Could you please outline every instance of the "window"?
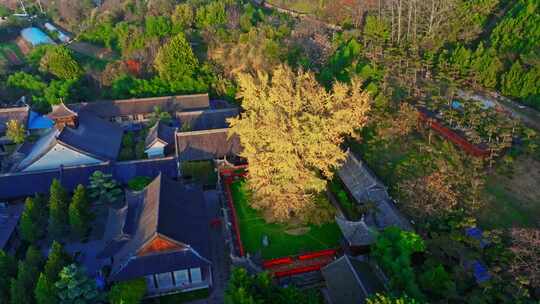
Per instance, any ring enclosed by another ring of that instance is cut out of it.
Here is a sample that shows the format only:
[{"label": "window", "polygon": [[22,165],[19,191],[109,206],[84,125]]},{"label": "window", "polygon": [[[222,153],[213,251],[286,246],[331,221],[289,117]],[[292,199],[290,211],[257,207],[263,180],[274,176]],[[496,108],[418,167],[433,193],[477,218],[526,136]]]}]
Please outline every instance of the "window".
[{"label": "window", "polygon": [[197,283],[202,282],[202,278],[201,269],[199,268],[192,268],[190,269],[191,277],[191,282],[193,283]]},{"label": "window", "polygon": [[147,284],[147,286],[149,290],[154,290],[156,287],[154,277],[154,275],[149,275],[145,276],[145,277]]},{"label": "window", "polygon": [[166,273],[161,273],[156,275],[158,288],[163,289],[170,288],[174,286],[172,279],[172,276],[170,272]]},{"label": "window", "polygon": [[179,271],[174,271],[173,275],[175,280],[176,286],[182,286],[188,284],[189,284],[189,277],[188,270],[177,270]]}]

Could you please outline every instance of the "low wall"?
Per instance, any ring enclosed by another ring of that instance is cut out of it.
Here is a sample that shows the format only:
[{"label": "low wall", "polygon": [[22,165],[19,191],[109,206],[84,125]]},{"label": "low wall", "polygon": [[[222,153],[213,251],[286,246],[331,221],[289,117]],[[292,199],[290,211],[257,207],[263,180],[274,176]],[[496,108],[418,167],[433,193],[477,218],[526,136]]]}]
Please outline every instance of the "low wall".
[{"label": "low wall", "polygon": [[21,198],[38,194],[47,194],[53,179],[58,179],[66,189],[72,191],[78,184],[88,185],[90,176],[96,171],[101,171],[107,174],[111,174],[118,182],[125,184],[131,179],[137,176],[141,176],[156,177],[160,172],[165,176],[175,179],[178,175],[177,163],[174,157],[166,158],[131,161],[86,166],[66,167],[53,170],[7,174],[0,175],[0,200],[7,200]]}]

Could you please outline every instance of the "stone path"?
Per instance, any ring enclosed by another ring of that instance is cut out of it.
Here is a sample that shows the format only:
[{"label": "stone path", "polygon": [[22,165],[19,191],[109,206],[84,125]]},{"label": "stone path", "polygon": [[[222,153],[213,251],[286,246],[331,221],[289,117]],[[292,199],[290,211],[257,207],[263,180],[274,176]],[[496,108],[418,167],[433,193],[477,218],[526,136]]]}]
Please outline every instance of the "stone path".
[{"label": "stone path", "polygon": [[[213,284],[210,296],[208,299],[190,302],[190,304],[201,304],[205,303],[214,304],[220,304],[224,302],[224,291],[226,287],[230,271],[230,261],[227,247],[225,243],[224,228],[221,226],[214,226],[210,228],[211,250],[213,266]],[[210,219],[220,218],[222,219],[221,209],[222,205],[219,198],[219,192],[215,190],[205,191],[207,210]]]}]

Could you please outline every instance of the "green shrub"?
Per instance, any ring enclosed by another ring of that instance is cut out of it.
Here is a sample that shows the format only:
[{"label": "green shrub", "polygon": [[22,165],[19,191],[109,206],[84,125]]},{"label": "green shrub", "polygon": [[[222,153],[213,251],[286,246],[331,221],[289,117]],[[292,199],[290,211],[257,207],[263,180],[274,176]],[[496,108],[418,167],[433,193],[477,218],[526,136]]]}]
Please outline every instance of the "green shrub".
[{"label": "green shrub", "polygon": [[146,292],[146,283],[144,279],[134,279],[136,280],[127,281],[115,284],[111,289],[108,295],[108,298],[111,304],[136,304],[140,303],[142,299]]},{"label": "green shrub", "polygon": [[144,189],[152,180],[152,179],[146,176],[138,176],[128,181],[128,188],[131,190],[136,191],[140,191]]}]

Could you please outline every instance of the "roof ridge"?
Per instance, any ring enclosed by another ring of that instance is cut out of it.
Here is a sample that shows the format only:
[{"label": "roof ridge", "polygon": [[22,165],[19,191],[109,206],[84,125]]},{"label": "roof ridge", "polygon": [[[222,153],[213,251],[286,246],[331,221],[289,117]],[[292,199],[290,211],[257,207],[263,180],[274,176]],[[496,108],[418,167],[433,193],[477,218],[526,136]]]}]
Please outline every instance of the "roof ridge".
[{"label": "roof ridge", "polygon": [[231,128],[218,128],[220,129],[215,129],[203,130],[195,131],[179,132],[175,132],[177,136],[187,136],[191,135],[208,134],[224,132],[228,131]]},{"label": "roof ridge", "polygon": [[29,106],[27,105],[23,106],[15,107],[6,107],[4,108],[0,107],[0,113],[18,112],[25,111],[29,110]]},{"label": "roof ridge", "polygon": [[137,98],[119,99],[107,100],[105,101],[114,102],[121,102],[119,103],[128,102],[140,102],[152,100],[156,100],[175,99],[185,97],[194,97],[205,96],[209,96],[208,93],[203,93],[199,94],[195,94],[177,95],[154,97]]}]

